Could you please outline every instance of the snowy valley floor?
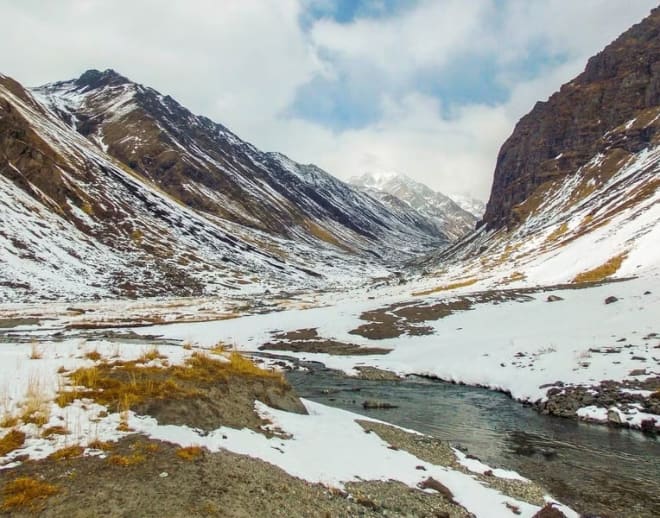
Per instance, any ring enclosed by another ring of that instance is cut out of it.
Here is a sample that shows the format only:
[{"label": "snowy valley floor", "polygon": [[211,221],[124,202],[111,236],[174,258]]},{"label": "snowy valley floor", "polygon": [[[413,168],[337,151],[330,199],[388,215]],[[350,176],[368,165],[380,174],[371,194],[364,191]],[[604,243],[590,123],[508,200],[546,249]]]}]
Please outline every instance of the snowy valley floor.
[{"label": "snowy valley floor", "polygon": [[[148,484],[156,500],[181,484],[209,485],[215,474],[214,463],[228,462],[226,455],[247,455],[238,464],[265,461],[261,468],[243,468],[262,475],[237,475],[224,496],[209,488],[201,509],[186,504],[180,515],[226,512],[232,516],[254,515],[253,502],[271,501],[269,515],[280,509],[287,515],[428,515],[445,512],[450,516],[533,516],[550,497],[514,473],[492,469],[439,442],[305,400],[306,415],[273,408],[296,409],[296,403],[279,384],[277,373],[257,374],[226,349],[277,352],[302,360],[316,361],[355,376],[369,366],[402,375],[417,374],[504,391],[547,412],[655,431],[658,427],[660,274],[654,269],[637,278],[579,289],[575,287],[497,289],[477,283],[468,286],[400,285],[343,294],[305,294],[254,304],[209,299],[88,303],[77,305],[13,305],[0,308],[1,338],[0,369],[3,421],[0,479],[5,488],[5,512],[16,512],[9,504],[11,484],[21,477],[56,487],[51,497],[40,493],[32,503],[54,516],[71,510],[67,505],[103,505],[128,489],[125,483]],[[278,508],[283,485],[306,496],[295,497],[318,508]],[[103,474],[96,484],[94,500],[72,480],[91,482],[90,472]],[[226,381],[218,394],[209,387],[219,368]],[[139,514],[146,501],[127,497],[124,504]],[[231,408],[207,403],[216,400],[235,402]],[[205,365],[209,359],[225,367]],[[577,515],[564,507],[565,516]]]}]

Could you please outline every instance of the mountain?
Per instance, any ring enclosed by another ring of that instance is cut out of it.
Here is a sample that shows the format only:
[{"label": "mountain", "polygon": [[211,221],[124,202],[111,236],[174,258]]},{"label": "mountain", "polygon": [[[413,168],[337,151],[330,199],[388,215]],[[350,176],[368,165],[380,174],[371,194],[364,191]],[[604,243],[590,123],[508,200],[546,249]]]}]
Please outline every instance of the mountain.
[{"label": "mountain", "polygon": [[[512,134],[503,145],[498,156],[491,193],[483,221],[490,229],[514,225],[524,219],[549,190],[583,171],[585,191],[590,189],[589,185],[602,185],[623,162],[657,141],[660,124],[658,109],[660,102],[660,8],[656,8],[646,19],[631,28],[589,61],[583,73],[565,85],[545,102],[538,102],[531,111],[518,122]],[[603,155],[603,164],[586,172],[586,165],[599,153]]]},{"label": "mountain", "polygon": [[109,71],[88,71],[79,78],[29,90],[10,78],[0,75],[0,213],[4,225],[0,231],[0,299],[6,300],[166,295],[214,294],[226,292],[257,293],[269,288],[320,287],[386,273],[384,266],[447,243],[435,227],[416,226],[379,202],[311,165],[299,165],[281,154],[261,152],[220,125],[189,112],[172,99]]},{"label": "mountain", "polygon": [[432,222],[440,232],[446,235],[453,241],[463,236],[473,230],[477,220],[476,216],[468,211],[444,194],[434,191],[427,186],[405,175],[396,173],[367,173],[351,178],[348,182],[380,200],[394,210],[400,210],[411,208],[418,212],[422,217]]},{"label": "mountain", "polygon": [[381,205],[313,165],[301,165],[278,153],[266,153],[243,141],[225,127],[205,117],[194,115],[171,98],[131,81],[112,70],[89,70],[77,79],[51,84],[35,89],[34,93],[74,129],[94,142],[106,152],[187,206],[223,219],[290,239],[323,240],[351,249],[357,249],[384,256],[402,248],[409,240],[424,242],[442,239],[429,228],[410,228],[408,221],[401,221]]},{"label": "mountain", "polygon": [[478,221],[483,217],[486,207],[486,203],[467,194],[449,193],[448,197],[463,209],[473,215]]},{"label": "mountain", "polygon": [[491,194],[480,228],[456,244],[440,251],[421,263],[428,269],[443,268],[462,282],[491,277],[504,284],[578,283],[652,273],[660,263],[660,75],[660,7],[588,61],[585,71],[565,85],[545,102],[539,102],[518,124],[499,152]]}]

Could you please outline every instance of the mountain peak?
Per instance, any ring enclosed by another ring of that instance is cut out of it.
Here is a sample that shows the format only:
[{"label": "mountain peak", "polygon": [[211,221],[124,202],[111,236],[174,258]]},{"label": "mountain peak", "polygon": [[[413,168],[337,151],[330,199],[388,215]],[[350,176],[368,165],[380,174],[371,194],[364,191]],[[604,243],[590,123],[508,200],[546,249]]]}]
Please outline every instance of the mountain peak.
[{"label": "mountain peak", "polygon": [[75,82],[77,86],[89,89],[94,89],[106,86],[117,86],[131,82],[129,79],[112,69],[108,69],[101,71],[94,69],[90,69],[83,73]]}]

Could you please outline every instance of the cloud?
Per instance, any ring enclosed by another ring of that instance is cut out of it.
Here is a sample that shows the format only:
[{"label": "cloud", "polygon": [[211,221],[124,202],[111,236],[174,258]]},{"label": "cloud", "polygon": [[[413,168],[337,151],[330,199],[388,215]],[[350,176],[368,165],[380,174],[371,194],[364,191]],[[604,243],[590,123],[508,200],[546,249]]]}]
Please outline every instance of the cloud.
[{"label": "cloud", "polygon": [[582,69],[587,59],[653,8],[655,1],[583,0],[579,2],[510,0],[374,0],[355,10],[352,2],[319,0],[203,0],[165,3],[154,0],[64,0],[57,2],[0,0],[5,51],[0,54],[0,71],[30,85],[74,77],[89,68],[114,68],[129,77],[171,95],[195,112],[220,121],[262,149],[282,151],[298,161],[314,163],[343,178],[369,170],[398,170],[443,191],[467,191],[484,199],[488,193],[497,152],[519,117]]}]

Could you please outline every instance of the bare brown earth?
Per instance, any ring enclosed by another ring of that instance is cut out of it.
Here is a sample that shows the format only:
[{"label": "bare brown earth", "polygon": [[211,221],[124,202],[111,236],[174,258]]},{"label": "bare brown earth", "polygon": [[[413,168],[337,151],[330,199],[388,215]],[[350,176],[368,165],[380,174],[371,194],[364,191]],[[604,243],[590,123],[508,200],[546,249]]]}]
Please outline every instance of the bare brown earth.
[{"label": "bare brown earth", "polygon": [[276,333],[273,337],[275,341],[266,343],[259,347],[259,350],[267,351],[272,350],[315,353],[323,353],[337,355],[363,355],[386,354],[390,352],[391,349],[375,347],[365,347],[350,343],[342,342],[335,340],[322,338],[314,327],[313,329],[302,329],[293,331],[286,333]]}]

